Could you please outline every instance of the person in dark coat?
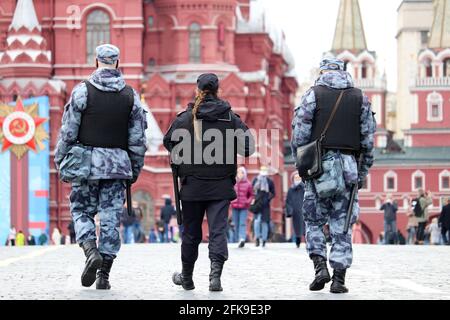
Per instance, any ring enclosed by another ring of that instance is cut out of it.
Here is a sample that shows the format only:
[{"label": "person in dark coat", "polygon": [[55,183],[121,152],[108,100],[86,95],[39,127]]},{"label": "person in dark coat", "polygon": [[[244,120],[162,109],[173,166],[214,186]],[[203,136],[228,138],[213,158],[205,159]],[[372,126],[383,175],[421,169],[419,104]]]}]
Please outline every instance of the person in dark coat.
[{"label": "person in dark coat", "polygon": [[441,214],[439,218],[439,223],[441,226],[441,231],[443,240],[445,245],[450,245],[450,237],[449,239],[448,234],[450,231],[450,198],[447,199],[447,203],[442,209]]},{"label": "person in dark coat", "polygon": [[69,223],[69,224],[67,228],[69,232],[70,240],[71,245],[76,243],[76,235],[75,228],[73,220]]},{"label": "person in dark coat", "polygon": [[301,178],[297,172],[294,172],[291,177],[292,183],[293,183],[288,192],[286,200],[286,218],[293,218],[293,223],[296,245],[299,249],[301,242],[302,238],[305,233],[305,228],[302,210],[305,190],[305,187],[303,183]]},{"label": "person in dark coat", "polygon": [[270,206],[272,200],[275,196],[275,187],[273,181],[268,177],[269,173],[267,167],[263,166],[260,170],[260,174],[255,178],[252,184],[255,192],[255,201],[261,201],[260,208],[261,206],[260,212],[254,212],[254,229],[256,240],[256,246],[259,247],[261,241],[263,247],[265,247],[269,234],[269,228],[271,219],[271,215]]},{"label": "person in dark coat", "polygon": [[172,278],[174,284],[182,286],[186,291],[195,289],[194,283],[192,279],[195,263],[198,257],[198,247],[202,240],[202,224],[206,212],[209,229],[209,256],[211,263],[210,281],[209,291],[222,291],[221,280],[223,266],[228,258],[227,226],[230,203],[237,197],[234,187],[236,183],[237,161],[238,154],[244,157],[250,157],[254,152],[255,146],[254,139],[248,127],[232,109],[230,104],[218,97],[219,87],[219,80],[216,74],[201,74],[197,81],[197,89],[194,103],[190,103],[185,111],[180,113],[172,124],[164,139],[164,145],[170,153],[173,171],[177,173],[181,181],[180,195],[183,211],[183,233],[181,250],[182,262],[182,272],[174,274]]},{"label": "person in dark coat", "polygon": [[174,215],[176,215],[176,211],[173,205],[172,206],[172,202],[171,198],[166,198],[165,200],[165,204],[161,209],[161,219],[164,223],[164,242],[168,243],[169,241],[169,225],[171,220]]}]

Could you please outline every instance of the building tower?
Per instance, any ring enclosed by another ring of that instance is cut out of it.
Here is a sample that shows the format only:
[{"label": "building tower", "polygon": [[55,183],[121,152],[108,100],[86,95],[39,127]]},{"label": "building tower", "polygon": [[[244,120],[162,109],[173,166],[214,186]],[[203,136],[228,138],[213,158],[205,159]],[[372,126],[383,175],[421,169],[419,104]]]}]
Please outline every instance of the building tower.
[{"label": "building tower", "polygon": [[403,0],[398,9],[397,51],[398,70],[397,71],[397,99],[395,127],[397,139],[404,139],[404,130],[411,129],[412,115],[411,108],[415,103],[410,90],[411,83],[411,79],[416,77],[418,66],[418,54],[424,49],[428,47],[430,32],[433,20],[433,0]]},{"label": "building tower", "polygon": [[346,69],[352,76],[355,82],[355,86],[362,89],[369,98],[372,103],[373,110],[376,114],[376,118],[378,127],[376,137],[376,147],[383,148],[387,147],[388,133],[386,129],[386,106],[387,88],[385,75],[381,76],[376,64],[376,53],[368,50],[360,7],[358,0],[341,0],[338,15],[333,43],[332,50],[324,55],[335,57],[344,61],[346,65]]},{"label": "building tower", "polygon": [[411,122],[411,129],[404,131],[405,137],[405,146],[410,147],[437,147],[450,146],[450,29],[450,0],[436,0],[434,18],[429,41],[427,48],[420,51],[418,55],[418,64],[417,77],[412,85],[411,91],[414,103],[411,112],[412,117]]}]

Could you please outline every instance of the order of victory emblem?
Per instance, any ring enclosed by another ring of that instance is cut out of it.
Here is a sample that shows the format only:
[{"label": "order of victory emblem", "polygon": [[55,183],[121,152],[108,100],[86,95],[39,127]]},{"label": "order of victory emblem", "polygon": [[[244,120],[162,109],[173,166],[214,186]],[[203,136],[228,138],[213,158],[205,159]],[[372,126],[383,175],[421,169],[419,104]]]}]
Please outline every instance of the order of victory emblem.
[{"label": "order of victory emblem", "polygon": [[16,103],[15,108],[7,105],[0,105],[0,143],[2,144],[1,153],[9,149],[20,159],[29,149],[36,152],[45,148],[43,141],[49,137],[42,125],[47,119],[38,117],[38,104],[36,103],[26,108],[24,107],[21,99],[19,98]]}]

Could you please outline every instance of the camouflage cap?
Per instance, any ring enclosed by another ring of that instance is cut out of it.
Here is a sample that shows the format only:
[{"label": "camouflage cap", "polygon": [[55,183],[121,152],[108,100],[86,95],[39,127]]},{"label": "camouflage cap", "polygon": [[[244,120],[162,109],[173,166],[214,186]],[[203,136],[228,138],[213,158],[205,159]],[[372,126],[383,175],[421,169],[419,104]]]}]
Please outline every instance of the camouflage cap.
[{"label": "camouflage cap", "polygon": [[326,58],[322,60],[320,64],[320,70],[323,71],[328,70],[335,71],[339,70],[343,71],[345,66],[345,64],[342,60],[334,58]]},{"label": "camouflage cap", "polygon": [[96,48],[96,57],[99,62],[109,65],[113,65],[114,64],[119,60],[120,56],[120,50],[116,46],[109,44],[103,44],[105,45],[101,45]]}]

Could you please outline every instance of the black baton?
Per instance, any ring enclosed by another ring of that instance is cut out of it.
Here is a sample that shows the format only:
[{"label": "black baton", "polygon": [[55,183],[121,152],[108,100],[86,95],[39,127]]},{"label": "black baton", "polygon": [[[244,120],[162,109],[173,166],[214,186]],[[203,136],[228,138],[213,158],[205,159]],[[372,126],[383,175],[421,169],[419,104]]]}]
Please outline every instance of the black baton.
[{"label": "black baton", "polygon": [[[346,217],[344,228],[344,235],[347,235],[349,231],[353,210],[355,199],[358,192],[358,179],[357,182],[352,185],[350,201],[349,206]],[[362,152],[359,157],[358,166],[358,175],[361,168],[363,156]]]},{"label": "black baton", "polygon": [[172,165],[172,170],[174,189],[175,201],[177,218],[177,222],[180,227],[183,223],[183,219],[181,207],[180,202],[179,180],[177,167],[174,165]]},{"label": "black baton", "polygon": [[132,201],[131,186],[131,182],[128,180],[127,179],[126,186],[126,194],[127,208],[128,214],[131,218],[132,214]]}]

